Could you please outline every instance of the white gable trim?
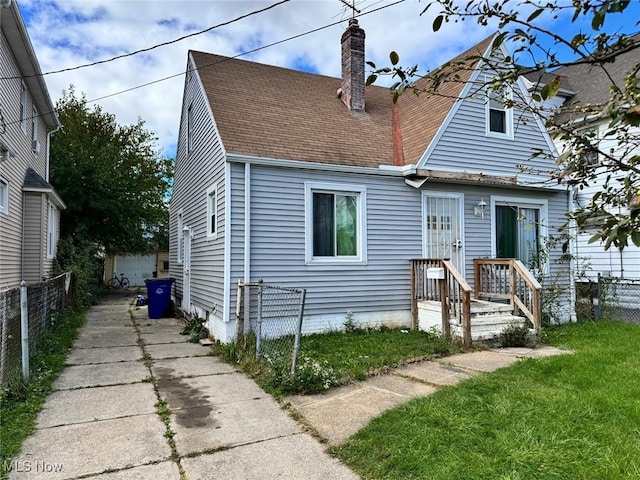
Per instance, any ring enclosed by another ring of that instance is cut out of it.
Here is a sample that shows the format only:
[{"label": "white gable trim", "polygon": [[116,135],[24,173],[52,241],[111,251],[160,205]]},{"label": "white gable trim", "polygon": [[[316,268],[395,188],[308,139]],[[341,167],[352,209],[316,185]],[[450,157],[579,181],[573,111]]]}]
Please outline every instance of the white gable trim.
[{"label": "white gable trim", "polygon": [[[479,66],[481,61],[479,61],[469,79],[462,90],[459,96],[455,101],[444,120],[417,164],[418,169],[426,168],[428,160],[446,131],[449,125],[457,113],[462,103],[467,97],[478,77],[482,72]],[[557,154],[557,150],[546,128],[538,115],[533,115],[537,125],[547,145],[552,153]],[[524,98],[531,100],[530,96],[522,77],[519,77],[514,85],[518,87]],[[499,47],[502,54],[506,56],[510,55],[504,43]],[[490,45],[484,53],[485,58],[491,50],[495,36]]]},{"label": "white gable trim", "polygon": [[[191,68],[191,74],[194,75],[198,82],[199,87],[202,95],[205,100],[205,104],[209,114],[212,124],[214,130],[216,135],[220,140],[220,144],[222,151],[222,153],[226,156],[227,153],[214,116],[207,94],[204,88],[200,74],[200,70],[196,68],[195,62],[191,54],[189,56],[189,68]],[[187,113],[184,110],[185,105],[183,103],[183,113]],[[187,73],[187,80],[189,77]],[[186,82],[185,84],[185,90],[186,88]],[[182,139],[180,137],[179,141]],[[187,156],[189,153],[187,151]]]}]

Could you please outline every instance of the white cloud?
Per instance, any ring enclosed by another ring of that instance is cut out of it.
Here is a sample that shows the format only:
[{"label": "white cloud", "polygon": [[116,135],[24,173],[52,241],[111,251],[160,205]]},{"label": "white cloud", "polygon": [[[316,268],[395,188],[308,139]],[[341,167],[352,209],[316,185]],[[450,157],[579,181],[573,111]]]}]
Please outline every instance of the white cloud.
[{"label": "white cloud", "polygon": [[[279,66],[300,68],[301,63],[322,74],[336,76],[340,75],[340,37],[350,15],[340,0],[294,0],[270,10],[191,38],[138,55],[100,65],[45,76],[54,103],[71,83],[90,100],[106,97],[98,102],[106,112],[113,113],[120,124],[131,124],[141,118],[158,136],[167,156],[174,155],[184,77],[180,76],[128,91],[132,88],[184,72],[189,48],[224,55],[234,55],[342,20],[338,25],[250,54],[243,58]],[[43,73],[106,59],[175,39],[269,6],[277,1],[147,0],[18,0]],[[491,28],[482,28],[473,22],[447,23],[434,35],[431,26],[437,9],[433,8],[421,17],[426,3],[415,0],[407,1],[359,18],[359,22],[366,32],[366,58],[381,66],[388,65],[388,53],[396,49],[404,65],[419,64],[422,69],[432,69],[495,31]],[[355,5],[364,12],[390,4],[395,0],[360,0]]]}]

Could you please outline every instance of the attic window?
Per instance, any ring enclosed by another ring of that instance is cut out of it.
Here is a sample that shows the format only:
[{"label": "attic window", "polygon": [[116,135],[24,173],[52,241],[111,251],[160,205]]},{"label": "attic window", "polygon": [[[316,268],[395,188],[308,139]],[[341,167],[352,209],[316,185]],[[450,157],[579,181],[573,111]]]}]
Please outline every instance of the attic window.
[{"label": "attic window", "polygon": [[486,132],[488,136],[502,136],[513,137],[513,113],[512,109],[508,104],[511,99],[511,93],[503,90],[495,90],[489,85],[486,90],[487,97],[486,108]]}]

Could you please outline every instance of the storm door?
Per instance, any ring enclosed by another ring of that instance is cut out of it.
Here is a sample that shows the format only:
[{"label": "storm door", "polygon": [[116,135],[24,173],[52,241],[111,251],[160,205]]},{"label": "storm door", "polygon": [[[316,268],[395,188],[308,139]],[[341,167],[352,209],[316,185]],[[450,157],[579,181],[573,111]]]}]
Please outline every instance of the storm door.
[{"label": "storm door", "polygon": [[463,230],[463,194],[441,194],[423,193],[423,254],[425,258],[450,259],[459,272],[464,275]]}]

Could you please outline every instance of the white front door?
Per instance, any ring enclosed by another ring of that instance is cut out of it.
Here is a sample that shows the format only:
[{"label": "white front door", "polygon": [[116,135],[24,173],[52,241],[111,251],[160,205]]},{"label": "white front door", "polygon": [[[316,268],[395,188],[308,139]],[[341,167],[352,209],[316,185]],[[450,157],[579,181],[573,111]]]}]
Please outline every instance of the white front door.
[{"label": "white front door", "polygon": [[183,311],[190,313],[191,306],[190,295],[190,274],[191,252],[191,244],[192,236],[190,227],[186,226],[183,229],[183,278],[183,290],[182,303],[181,307]]},{"label": "white front door", "polygon": [[441,259],[449,259],[460,273],[464,276],[463,231],[463,194],[423,192],[423,254],[424,258]]}]

